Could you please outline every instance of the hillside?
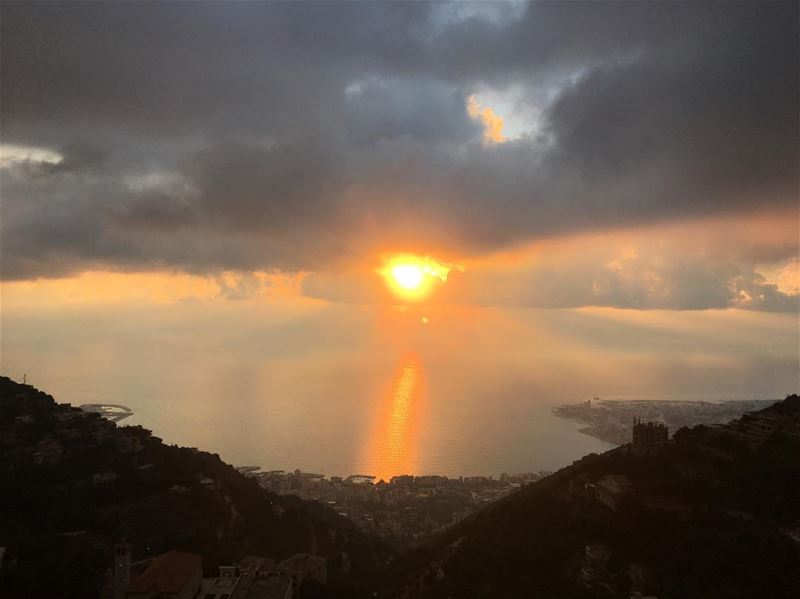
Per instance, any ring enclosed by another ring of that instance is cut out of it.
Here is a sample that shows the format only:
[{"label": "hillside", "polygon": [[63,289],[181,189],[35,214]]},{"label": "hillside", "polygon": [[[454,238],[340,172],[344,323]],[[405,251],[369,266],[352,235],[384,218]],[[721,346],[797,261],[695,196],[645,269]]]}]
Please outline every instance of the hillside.
[{"label": "hillside", "polygon": [[[202,554],[207,573],[250,554],[280,559],[302,551],[330,558],[330,586],[304,586],[299,597],[465,598],[492,597],[629,597],[638,592],[661,599],[708,598],[795,598],[800,596],[800,397],[794,396],[723,426],[683,428],[663,447],[644,450],[625,445],[601,455],[592,454],[492,505],[452,527],[431,544],[393,560],[388,549],[321,504],[269,493],[211,453],[167,445],[142,427],[123,427],[63,404],[29,386],[0,377],[0,547],[6,547],[0,579],[5,597],[97,597],[111,560],[110,547],[121,537],[133,543],[135,561],[176,549]],[[346,576],[335,567],[344,551],[352,557],[352,572]]]},{"label": "hillside", "polygon": [[344,551],[352,558],[352,571],[347,581],[370,575],[390,554],[383,545],[366,537],[348,520],[318,504],[268,493],[211,453],[165,444],[142,427],[122,427],[62,403],[31,387],[0,376],[0,530],[0,547],[6,548],[0,575],[4,597],[97,597],[111,560],[110,546],[122,537],[131,542],[135,561],[177,549],[203,554],[205,570],[214,574],[219,564],[228,564],[247,555],[260,555],[280,559],[301,551],[328,557],[333,571],[330,579],[334,587],[347,583],[337,579],[335,564]]},{"label": "hillside", "polygon": [[702,598],[797,598],[800,594],[800,397],[795,396],[724,426],[679,429],[667,446],[653,452],[635,452],[629,444],[600,455],[593,454],[495,504],[449,530],[436,544],[400,558],[380,592],[380,597],[629,597],[638,592],[661,599]]}]

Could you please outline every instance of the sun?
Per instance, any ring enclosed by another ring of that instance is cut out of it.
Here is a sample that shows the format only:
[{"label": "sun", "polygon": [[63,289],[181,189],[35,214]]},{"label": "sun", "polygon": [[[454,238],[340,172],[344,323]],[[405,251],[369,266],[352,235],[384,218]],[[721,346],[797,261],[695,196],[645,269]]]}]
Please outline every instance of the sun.
[{"label": "sun", "polygon": [[391,275],[397,285],[406,290],[418,290],[423,284],[425,275],[424,270],[420,265],[414,264],[398,264],[391,269]]},{"label": "sun", "polygon": [[440,285],[447,281],[448,274],[454,268],[464,270],[459,266],[440,262],[428,256],[423,257],[410,254],[401,254],[384,258],[384,266],[377,270],[379,274],[383,275],[390,289],[399,297],[409,300],[418,300],[427,296],[436,285]]}]

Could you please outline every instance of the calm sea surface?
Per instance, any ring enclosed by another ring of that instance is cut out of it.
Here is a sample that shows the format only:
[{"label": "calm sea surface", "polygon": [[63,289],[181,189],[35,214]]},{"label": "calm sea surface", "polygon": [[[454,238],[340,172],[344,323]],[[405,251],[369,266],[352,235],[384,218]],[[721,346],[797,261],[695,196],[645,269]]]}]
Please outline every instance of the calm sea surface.
[{"label": "calm sea surface", "polygon": [[[370,474],[385,478],[398,474],[490,475],[556,469],[587,453],[605,451],[610,445],[577,432],[578,425],[552,416],[551,408],[559,403],[579,401],[595,395],[642,397],[663,395],[666,388],[677,397],[778,397],[796,384],[796,356],[790,353],[796,333],[772,334],[772,346],[753,340],[733,350],[730,337],[710,342],[704,330],[691,326],[667,336],[654,324],[631,323],[606,315],[561,311],[428,310],[423,324],[420,311],[386,311],[340,306],[292,308],[234,305],[113,308],[64,312],[3,315],[2,372],[19,380],[24,372],[32,384],[73,405],[104,402],[128,405],[136,414],[123,423],[147,426],[166,442],[203,448],[236,465],[257,465],[267,469],[300,469],[329,475]],[[744,340],[753,336],[746,330],[736,334]]]}]

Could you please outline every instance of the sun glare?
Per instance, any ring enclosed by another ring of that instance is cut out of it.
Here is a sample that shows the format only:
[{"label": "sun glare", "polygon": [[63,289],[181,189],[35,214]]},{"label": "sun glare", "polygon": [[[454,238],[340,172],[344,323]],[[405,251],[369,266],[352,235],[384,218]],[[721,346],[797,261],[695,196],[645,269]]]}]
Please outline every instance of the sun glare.
[{"label": "sun glare", "polygon": [[396,284],[404,289],[411,290],[417,289],[422,285],[425,274],[423,268],[415,264],[400,264],[391,269],[391,274]]},{"label": "sun glare", "polygon": [[397,295],[406,299],[420,299],[428,294],[436,283],[441,284],[447,281],[448,275],[453,268],[464,270],[459,266],[441,263],[429,257],[421,257],[413,255],[397,255],[384,260],[384,266],[378,272],[384,276],[390,289]]}]

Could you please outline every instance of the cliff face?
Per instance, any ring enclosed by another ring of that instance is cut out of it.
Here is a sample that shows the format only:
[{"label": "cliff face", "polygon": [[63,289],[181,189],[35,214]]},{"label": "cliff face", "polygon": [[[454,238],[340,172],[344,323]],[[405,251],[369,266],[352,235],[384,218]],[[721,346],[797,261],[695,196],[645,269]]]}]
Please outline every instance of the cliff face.
[{"label": "cliff face", "polygon": [[269,494],[214,455],[192,449],[166,445],[142,427],[120,427],[89,413],[55,402],[53,398],[33,388],[0,377],[0,489],[0,546],[8,547],[0,577],[5,597],[96,597],[111,561],[110,546],[121,537],[133,543],[135,561],[176,548],[201,554],[208,572],[249,554],[283,558],[297,552],[311,552],[335,559],[344,551],[350,554],[355,578],[368,574],[387,559],[386,548],[361,534],[352,523],[324,507],[294,498]]},{"label": "cliff face", "polygon": [[626,445],[601,455],[591,455],[497,503],[450,530],[436,545],[401,558],[380,593],[386,597],[628,597],[637,592],[664,598],[795,598],[800,596],[800,398],[793,395],[782,402],[721,427],[681,428],[665,449],[643,456]]}]

